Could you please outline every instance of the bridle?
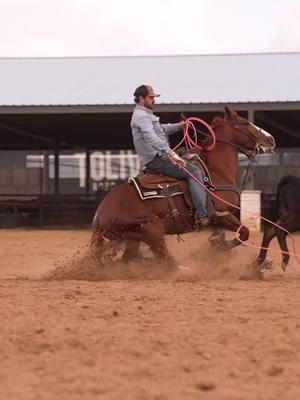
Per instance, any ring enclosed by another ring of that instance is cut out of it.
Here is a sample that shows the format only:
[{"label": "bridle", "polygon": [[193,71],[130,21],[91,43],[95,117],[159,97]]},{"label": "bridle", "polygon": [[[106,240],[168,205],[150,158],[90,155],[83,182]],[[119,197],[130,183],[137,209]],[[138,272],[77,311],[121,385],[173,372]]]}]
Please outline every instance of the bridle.
[{"label": "bridle", "polygon": [[[228,140],[222,139],[216,139],[216,142],[224,143],[232,146],[233,147],[237,148],[239,152],[240,152],[247,156],[248,159],[254,161],[259,150],[258,143],[258,139],[250,132],[249,132],[243,128],[240,124],[232,122],[225,117],[222,121],[228,124],[236,130],[237,130],[246,135],[246,136],[254,141],[254,145],[253,150],[249,150]],[[211,136],[209,134],[198,129],[196,129],[196,132],[207,138]]]},{"label": "bridle", "polygon": [[250,132],[243,128],[240,124],[231,122],[231,121],[225,118],[224,117],[223,121],[228,124],[236,130],[246,135],[246,136],[254,141],[254,146],[252,151],[244,148],[230,141],[225,140],[221,139],[218,139],[215,141],[227,144],[237,148],[239,152],[244,153],[242,154],[246,155],[249,160],[249,163],[254,162],[259,150],[258,141],[258,139]]},{"label": "bridle", "polygon": [[230,141],[226,141],[221,139],[217,139],[217,141],[228,144],[232,146],[237,148],[239,152],[240,152],[247,156],[248,160],[248,164],[240,185],[240,192],[242,192],[250,170],[250,169],[255,161],[256,163],[256,157],[259,151],[258,139],[250,132],[249,132],[238,124],[239,123],[234,123],[224,117],[223,121],[228,124],[236,130],[244,134],[249,138],[253,140],[254,140],[254,146],[252,151],[250,151]]},{"label": "bridle", "polygon": [[[240,124],[233,122],[225,118],[222,120],[236,130],[242,133],[254,141],[254,145],[253,150],[249,150],[228,140],[222,139],[216,139],[216,142],[223,143],[231,146],[237,148],[238,151],[243,154],[248,158],[248,164],[239,189],[235,186],[232,190],[236,192],[241,193],[243,189],[251,167],[254,162],[257,162],[256,157],[259,151],[258,139],[250,132],[243,128]],[[197,132],[204,136],[209,137],[207,133],[196,129]],[[222,187],[225,189],[225,186]],[[229,190],[231,189],[226,189]]]},{"label": "bridle", "polygon": [[[238,124],[237,122],[233,122],[225,117],[221,120],[231,126],[234,129],[242,133],[254,141],[254,146],[252,150],[249,150],[228,140],[222,139],[216,139],[216,142],[223,143],[231,146],[237,149],[241,153],[245,155],[248,159],[248,164],[241,183],[240,188],[234,185],[218,185],[216,186],[211,184],[210,182],[211,190],[226,190],[233,191],[239,194],[243,191],[244,186],[249,173],[250,169],[254,162],[257,162],[256,157],[259,152],[259,147],[258,140],[255,135],[243,128],[242,124]],[[200,130],[195,128],[194,132],[199,134],[207,138],[211,137],[209,134]],[[207,172],[206,165],[202,163]],[[183,119],[185,119],[184,115],[181,114]]]}]

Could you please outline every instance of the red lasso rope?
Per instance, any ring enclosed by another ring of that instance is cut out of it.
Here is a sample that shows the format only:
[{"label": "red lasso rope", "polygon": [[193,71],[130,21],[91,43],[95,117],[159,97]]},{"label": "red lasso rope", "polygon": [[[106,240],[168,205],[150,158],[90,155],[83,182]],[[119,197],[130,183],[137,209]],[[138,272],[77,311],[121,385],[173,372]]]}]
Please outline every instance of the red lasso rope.
[{"label": "red lasso rope", "polygon": [[[252,218],[259,218],[286,232],[290,237],[292,241],[293,252],[278,250],[272,249],[268,249],[272,252],[288,254],[294,256],[298,264],[300,264],[300,254],[296,252],[295,240],[292,234],[284,228],[272,221],[260,215],[247,210],[243,210],[247,213],[254,216]],[[219,200],[228,205],[236,209],[241,210],[241,208],[223,199],[210,190],[182,165],[182,169],[186,172],[199,184],[209,193]],[[241,240],[239,237],[239,233],[241,229],[246,224],[242,224],[236,231],[236,237],[239,241],[241,243],[249,247],[266,250],[269,248],[253,245]]]},{"label": "red lasso rope", "polygon": [[[205,126],[209,131],[211,135],[212,139],[212,143],[205,149],[210,150],[211,150],[215,147],[216,143],[216,139],[215,134],[211,126],[203,120],[199,118],[195,117],[190,117],[185,120],[186,123],[183,129],[183,137],[179,144],[175,147],[172,149],[175,150],[180,147],[184,142],[186,147],[188,154],[190,149],[193,150],[197,149],[200,150],[203,148],[197,142],[197,134],[196,129],[193,122],[194,121],[198,122]],[[194,133],[195,140],[192,139],[189,133],[189,128],[193,129]]]}]

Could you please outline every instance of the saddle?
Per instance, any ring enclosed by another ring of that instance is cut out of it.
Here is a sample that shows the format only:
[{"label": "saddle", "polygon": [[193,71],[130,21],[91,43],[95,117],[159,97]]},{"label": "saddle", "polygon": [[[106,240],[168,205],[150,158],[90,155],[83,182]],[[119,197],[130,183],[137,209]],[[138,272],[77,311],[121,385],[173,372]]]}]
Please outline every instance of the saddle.
[{"label": "saddle", "polygon": [[187,182],[184,180],[179,180],[175,178],[168,176],[146,172],[146,173],[138,175],[137,177],[130,177],[128,181],[134,185],[141,199],[144,200],[156,198],[166,198],[180,195],[184,196],[186,202],[191,209],[192,207],[192,201],[190,193]]},{"label": "saddle", "polygon": [[[134,184],[141,199],[144,200],[156,198],[168,198],[169,202],[171,197],[179,195],[183,195],[186,202],[192,210],[193,205],[187,181],[183,179],[182,180],[169,176],[160,174],[150,170],[145,169],[143,174],[141,174],[136,177],[130,177],[128,181]],[[190,155],[190,158],[184,157],[187,161],[191,161],[195,156],[200,164],[199,166],[202,170],[204,174],[204,181],[205,185],[211,188],[212,184],[209,172],[203,160],[198,156],[194,155]]]}]

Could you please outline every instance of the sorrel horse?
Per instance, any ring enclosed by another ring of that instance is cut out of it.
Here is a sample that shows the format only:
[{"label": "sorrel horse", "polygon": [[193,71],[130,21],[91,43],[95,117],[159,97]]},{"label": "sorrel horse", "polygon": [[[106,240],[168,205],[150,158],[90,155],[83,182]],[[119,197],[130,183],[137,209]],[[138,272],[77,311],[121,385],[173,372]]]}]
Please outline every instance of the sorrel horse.
[{"label": "sorrel horse", "polygon": [[[92,248],[100,262],[110,242],[126,242],[126,247],[122,259],[130,259],[136,256],[140,242],[146,243],[150,248],[156,260],[161,263],[165,263],[169,267],[177,268],[175,260],[169,253],[165,242],[164,235],[178,233],[178,230],[169,229],[168,218],[170,214],[170,205],[167,198],[141,200],[134,185],[130,183],[125,183],[116,187],[108,193],[98,208],[93,220]],[[238,153],[242,152],[253,158],[261,150],[272,150],[275,146],[275,140],[271,135],[230,110],[226,106],[224,117],[214,117],[211,125],[215,132],[216,138],[216,145],[213,151],[204,151],[204,157],[214,185],[222,185],[221,190],[217,192],[218,196],[235,206],[239,205],[239,195],[236,184],[236,180],[238,165]],[[184,196],[172,196],[173,203],[181,215],[180,234],[195,230],[193,213]],[[218,200],[213,199],[217,210],[223,211],[228,210],[228,215],[215,223],[216,229],[224,228],[231,231],[236,231],[241,225],[235,208]],[[223,248],[230,249],[240,244],[239,239],[227,240],[223,239],[222,244]],[[249,236],[249,229],[244,226],[239,231],[240,239],[245,242]]]}]

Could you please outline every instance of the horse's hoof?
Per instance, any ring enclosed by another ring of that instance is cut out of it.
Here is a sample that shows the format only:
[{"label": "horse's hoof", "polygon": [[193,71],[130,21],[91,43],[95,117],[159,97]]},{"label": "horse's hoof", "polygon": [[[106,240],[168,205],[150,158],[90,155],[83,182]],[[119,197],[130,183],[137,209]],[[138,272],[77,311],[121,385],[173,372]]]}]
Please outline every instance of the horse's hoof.
[{"label": "horse's hoof", "polygon": [[175,274],[179,272],[180,272],[181,268],[180,267],[176,262],[172,261],[168,262],[166,262],[160,263],[158,264],[161,269],[162,272],[168,274]]},{"label": "horse's hoof", "polygon": [[220,250],[226,250],[225,234],[226,233],[222,232],[218,234],[212,234],[208,239],[210,243],[215,249]]},{"label": "horse's hoof", "polygon": [[261,264],[260,269],[264,269],[270,271],[272,271],[274,268],[273,262],[271,261],[265,260],[267,261],[264,261],[262,265]]},{"label": "horse's hoof", "polygon": [[254,279],[262,280],[264,279],[264,275],[262,271],[260,269],[259,271],[255,271],[254,275]]},{"label": "horse's hoof", "polygon": [[256,266],[253,265],[255,264],[250,264],[245,272],[239,279],[240,280],[262,280],[264,279],[264,275],[261,269]]},{"label": "horse's hoof", "polygon": [[178,265],[178,270],[182,272],[191,272],[192,270],[191,268],[183,265]]},{"label": "horse's hoof", "polygon": [[264,275],[263,275],[262,271],[259,271],[258,273],[250,275],[243,275],[238,279],[241,281],[249,281],[258,280],[262,280],[264,279]]},{"label": "horse's hoof", "polygon": [[287,267],[287,263],[283,262],[282,261],[281,267],[283,272],[285,272]]},{"label": "horse's hoof", "polygon": [[213,241],[218,240],[222,241],[225,240],[225,232],[223,231],[218,233],[214,233],[209,237],[209,241],[215,242]]}]

